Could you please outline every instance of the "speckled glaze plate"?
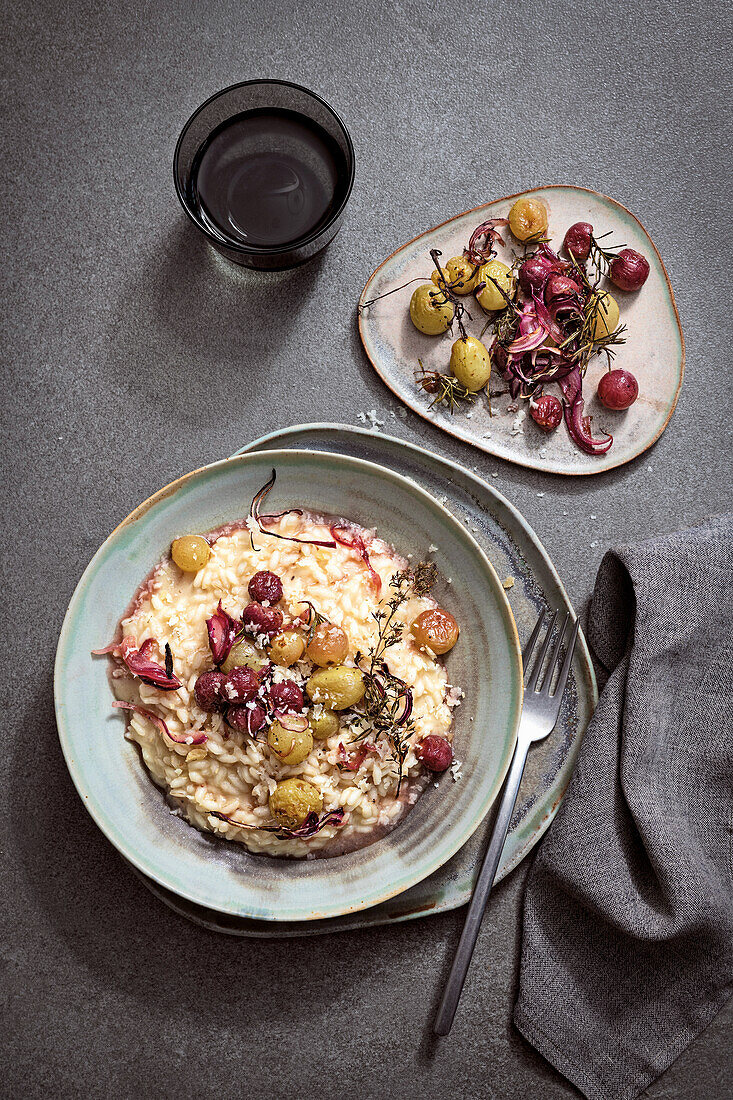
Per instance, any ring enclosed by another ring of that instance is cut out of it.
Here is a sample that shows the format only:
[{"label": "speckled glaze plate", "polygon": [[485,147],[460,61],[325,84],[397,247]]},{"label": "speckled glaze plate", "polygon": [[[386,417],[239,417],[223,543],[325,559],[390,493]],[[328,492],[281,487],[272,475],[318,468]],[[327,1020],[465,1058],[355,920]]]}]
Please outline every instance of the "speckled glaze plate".
[{"label": "speckled glaze plate", "polygon": [[[501,579],[515,578],[508,595],[522,643],[527,640],[540,608],[572,608],[561,582],[547,554],[531,527],[508,501],[477,475],[424,449],[387,435],[341,425],[311,424],[284,429],[249,444],[243,451],[281,447],[339,451],[385,465],[418,482],[446,505],[467,526],[492,563]],[[596,680],[585,641],[581,633],[559,722],[550,739],[532,746],[497,878],[504,878],[525,858],[551,823],[571,775],[581,738],[597,702]],[[491,814],[462,849],[436,872],[395,898],[360,913],[317,922],[283,922],[274,927],[266,922],[231,918],[191,904],[140,876],[151,891],[179,914],[214,931],[243,936],[299,936],[398,922],[451,909],[467,903],[491,825]]]},{"label": "speckled glaze plate", "polygon": [[[446,259],[462,252],[474,228],[489,217],[506,217],[517,195],[508,196],[459,215],[409,241],[390,256],[372,273],[359,300],[359,329],[364,349],[374,368],[394,394],[411,409],[445,431],[493,455],[523,466],[569,475],[594,474],[628,462],[650,447],[666,428],[676,405],[684,371],[684,341],[671,285],[659,253],[640,221],[617,201],[596,192],[575,186],[553,185],[522,193],[541,197],[549,209],[549,233],[558,249],[567,228],[576,221],[590,221],[598,235],[612,230],[611,243],[635,248],[650,261],[650,275],[639,293],[625,293],[605,282],[620,305],[621,320],[628,328],[626,344],[618,348],[614,365],[632,370],[639,380],[640,396],[626,412],[612,412],[602,407],[595,396],[599,379],[605,369],[605,356],[596,356],[588,368],[584,384],[585,412],[593,417],[594,429],[603,428],[615,437],[607,454],[593,457],[577,449],[563,425],[548,435],[535,425],[519,401],[521,424],[516,413],[506,411],[511,399],[508,395],[494,399],[494,417],[490,417],[486,400],[475,401],[467,418],[464,407],[451,414],[444,408],[429,408],[430,398],[414,384],[419,358],[426,369],[447,372],[452,336],[428,337],[416,331],[409,317],[409,301],[417,282],[366,307],[364,303],[413,279],[429,280],[433,267],[428,251],[437,247]],[[470,334],[479,335],[487,317],[471,297],[467,302],[474,319],[465,323]],[[498,258],[510,264],[521,247],[505,229],[506,247],[498,246]],[[501,380],[492,381],[492,389],[506,389]]]},{"label": "speckled glaze plate", "polygon": [[[185,475],[144,502],[110,535],[89,564],[72,597],[59,640],[55,672],[56,715],[62,748],[72,777],[93,819],[125,858],[150,879],[187,902],[233,917],[270,921],[309,921],[350,914],[396,896],[439,868],[463,846],[482,821],[498,793],[513,752],[522,701],[521,653],[514,618],[496,572],[470,533],[435,498],[407,478],[380,465],[338,453],[276,449],[231,458]],[[278,479],[267,502],[274,512],[301,505],[322,514],[347,516],[366,526],[377,526],[381,537],[417,560],[435,543],[433,558],[442,574],[434,594],[456,614],[465,641],[445,659],[450,680],[465,689],[465,697],[454,718],[454,735],[463,763],[463,779],[455,784],[448,773],[428,788],[399,826],[375,843],[333,859],[287,860],[251,854],[244,846],[199,831],[173,813],[143,767],[137,747],[124,737],[124,720],[113,708],[105,658],[92,658],[91,650],[107,643],[138,586],[179,534],[209,531],[246,514],[253,497],[275,468]]]}]

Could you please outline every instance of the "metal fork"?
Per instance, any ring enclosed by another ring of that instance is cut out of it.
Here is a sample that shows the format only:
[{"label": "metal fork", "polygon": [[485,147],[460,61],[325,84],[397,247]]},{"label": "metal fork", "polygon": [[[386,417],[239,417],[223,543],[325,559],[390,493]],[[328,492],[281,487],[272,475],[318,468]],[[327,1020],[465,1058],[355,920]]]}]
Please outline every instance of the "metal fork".
[{"label": "metal fork", "polygon": [[[580,623],[575,621],[565,653],[561,663],[562,642],[571,614],[566,614],[542,682],[540,678],[559,614],[556,610],[549,627],[540,654],[527,680],[517,742],[489,844],[468,909],[461,937],[434,1024],[434,1034],[447,1035],[450,1031],[478,935],[483,915],[493,884],[518,793],[530,745],[547,737],[556,725],[570,669]],[[540,634],[545,615],[543,611],[522,654],[526,678],[530,659]],[[550,691],[558,666],[560,670],[554,692]]]}]

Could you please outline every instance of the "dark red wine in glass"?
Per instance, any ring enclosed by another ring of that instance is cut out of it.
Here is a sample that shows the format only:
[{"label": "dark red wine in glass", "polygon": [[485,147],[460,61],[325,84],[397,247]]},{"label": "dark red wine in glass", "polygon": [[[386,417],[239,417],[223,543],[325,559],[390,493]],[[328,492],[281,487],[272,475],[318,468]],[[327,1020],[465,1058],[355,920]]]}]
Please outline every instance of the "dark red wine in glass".
[{"label": "dark red wine in glass", "polygon": [[186,212],[219,251],[236,262],[263,268],[289,267],[304,262],[325,248],[338,230],[354,179],[353,145],[344,124],[330,106],[309,90],[282,81],[249,81],[219,92],[194,112],[180,135],[174,160],[174,177],[179,198]]},{"label": "dark red wine in glass", "polygon": [[213,133],[202,148],[192,173],[192,186],[202,217],[211,230],[232,243],[258,247],[280,247],[301,241],[325,223],[338,204],[347,175],[343,154],[334,140],[313,121],[295,112],[279,109],[259,109],[242,114],[227,121]]}]

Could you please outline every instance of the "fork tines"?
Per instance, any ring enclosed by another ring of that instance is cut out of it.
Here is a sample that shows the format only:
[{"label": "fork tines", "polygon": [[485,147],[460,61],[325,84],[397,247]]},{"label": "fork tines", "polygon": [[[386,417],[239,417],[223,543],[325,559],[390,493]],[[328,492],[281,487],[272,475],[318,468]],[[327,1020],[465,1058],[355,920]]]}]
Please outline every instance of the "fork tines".
[{"label": "fork tines", "polygon": [[559,675],[553,691],[550,691],[556,668],[559,665],[563,639],[571,618],[569,611],[565,615],[540,684],[542,674],[560,612],[556,610],[548,627],[539,656],[530,673],[529,664],[544,623],[546,613],[543,609],[530,638],[523,652],[523,660],[526,683],[526,691],[551,697],[561,694],[566,685],[580,622],[576,619],[565,650],[565,658],[559,670]]}]

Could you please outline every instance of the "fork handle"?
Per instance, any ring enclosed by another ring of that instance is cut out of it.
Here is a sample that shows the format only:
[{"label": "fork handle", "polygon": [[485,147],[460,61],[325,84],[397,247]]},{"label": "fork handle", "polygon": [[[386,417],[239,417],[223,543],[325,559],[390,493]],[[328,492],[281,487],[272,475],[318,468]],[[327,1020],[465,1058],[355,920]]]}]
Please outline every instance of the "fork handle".
[{"label": "fork handle", "polygon": [[437,1035],[447,1035],[450,1031],[478,935],[483,915],[494,881],[522,778],[530,743],[524,740],[517,743],[494,825],[490,842],[468,908],[462,933],[440,1005],[435,1019],[433,1031]]}]

